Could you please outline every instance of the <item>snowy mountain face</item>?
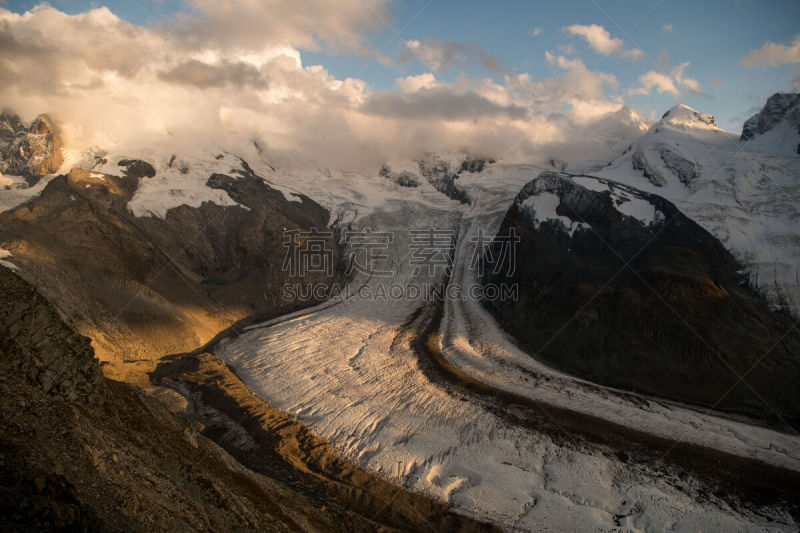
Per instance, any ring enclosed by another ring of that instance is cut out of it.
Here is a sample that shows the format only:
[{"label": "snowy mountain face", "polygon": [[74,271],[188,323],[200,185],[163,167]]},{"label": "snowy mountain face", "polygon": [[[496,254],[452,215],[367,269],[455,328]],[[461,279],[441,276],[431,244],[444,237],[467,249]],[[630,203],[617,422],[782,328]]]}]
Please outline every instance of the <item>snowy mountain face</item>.
[{"label": "snowy mountain face", "polygon": [[786,155],[800,155],[800,94],[776,93],[768,99],[763,109],[745,122],[740,138],[743,143],[745,150],[766,153]]},{"label": "snowy mountain face", "polygon": [[744,267],[750,283],[766,296],[773,307],[800,317],[800,229],[797,218],[800,197],[800,158],[782,149],[775,139],[794,138],[797,95],[778,95],[771,97],[763,112],[749,120],[742,138],[722,130],[715,125],[711,116],[681,105],[672,108],[645,135],[604,168],[597,171],[597,176],[621,182],[665,197],[720,240]]}]

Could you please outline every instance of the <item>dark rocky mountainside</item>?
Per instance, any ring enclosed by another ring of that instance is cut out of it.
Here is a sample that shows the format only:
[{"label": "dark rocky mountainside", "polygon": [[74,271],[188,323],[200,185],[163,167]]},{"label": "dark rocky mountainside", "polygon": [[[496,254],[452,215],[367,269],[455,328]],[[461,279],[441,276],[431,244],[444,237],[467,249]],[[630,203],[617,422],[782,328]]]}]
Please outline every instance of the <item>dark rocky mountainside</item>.
[{"label": "dark rocky mountainside", "polygon": [[28,128],[14,113],[4,112],[0,116],[0,173],[24,177],[31,186],[42,176],[56,172],[63,162],[63,157],[61,151],[61,143],[47,115],[39,115]]},{"label": "dark rocky mountainside", "polygon": [[248,471],[219,447],[198,434],[198,424],[172,414],[164,403],[130,386],[104,378],[87,339],[68,328],[45,299],[28,284],[5,268],[0,267],[0,422],[3,429],[0,438],[0,528],[5,531],[189,531],[258,530],[281,531],[343,531],[360,523],[344,516],[323,512],[309,503],[303,496],[268,478]]},{"label": "dark rocky mountainside", "polygon": [[[156,171],[145,161],[121,160],[119,176],[77,168],[50,181],[40,195],[18,207],[0,214],[0,246],[12,252],[23,276],[41,290],[79,332],[92,338],[100,360],[114,364],[124,361],[151,360],[167,354],[192,350],[238,319],[262,311],[273,311],[292,305],[281,298],[281,286],[289,275],[281,269],[285,255],[284,230],[327,227],[329,212],[306,197],[291,202],[251,172],[245,163],[236,162],[229,175],[217,174],[208,177],[207,186],[224,190],[241,205],[225,207],[206,202],[199,207],[181,206],[169,210],[164,218],[134,216],[127,207],[141,180],[150,179]],[[305,281],[328,283],[325,273],[310,272]],[[336,246],[329,238],[328,248],[336,252]]]},{"label": "dark rocky mountainside", "polygon": [[[511,227],[521,237],[514,274],[488,272],[486,281],[520,283],[520,300],[486,303],[506,329],[536,357],[557,368],[598,383],[755,417],[779,427],[800,422],[800,335],[791,319],[770,311],[764,301],[742,283],[741,268],[721,243],[663,198],[604,180],[592,180],[591,191],[564,174],[543,173],[524,187],[505,216],[499,235],[507,235]],[[549,195],[556,196],[556,216],[541,221],[544,211],[537,202]],[[643,206],[653,214],[649,221],[627,215],[632,205]]]}]

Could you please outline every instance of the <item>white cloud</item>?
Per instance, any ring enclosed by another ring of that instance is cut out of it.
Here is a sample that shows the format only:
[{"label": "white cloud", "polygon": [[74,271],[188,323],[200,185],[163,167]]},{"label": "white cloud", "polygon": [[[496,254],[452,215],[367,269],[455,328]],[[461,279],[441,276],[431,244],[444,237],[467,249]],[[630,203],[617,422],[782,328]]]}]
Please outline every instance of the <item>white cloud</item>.
[{"label": "white cloud", "polygon": [[689,77],[684,74],[685,69],[691,64],[688,60],[674,67],[669,71],[678,86],[685,88],[691,92],[699,93],[700,85],[696,79]]},{"label": "white cloud", "polygon": [[422,74],[395,79],[395,84],[401,91],[406,93],[415,92],[422,89],[427,89],[436,88],[442,84],[438,81],[433,73],[428,72]]},{"label": "white cloud", "polygon": [[541,34],[543,30],[539,27],[536,27],[530,30],[529,30],[528,34],[533,37],[535,37]]},{"label": "white cloud", "polygon": [[701,85],[697,80],[684,74],[686,69],[690,64],[688,60],[669,69],[668,73],[651,70],[639,77],[638,79],[640,86],[628,90],[628,95],[648,95],[654,89],[659,93],[668,93],[678,96],[681,94],[680,88],[684,88],[693,93],[700,94]]},{"label": "white cloud", "polygon": [[745,67],[750,68],[766,64],[776,66],[786,64],[800,63],[800,34],[797,34],[790,45],[777,44],[772,42],[766,42],[761,48],[752,50],[747,54],[741,58],[741,64]]},{"label": "white cloud", "polygon": [[535,81],[527,74],[506,77],[506,83],[512,93],[521,96],[529,105],[547,113],[568,115],[570,119],[580,124],[606,113],[620,108],[623,103],[608,98],[605,93],[606,88],[616,89],[620,84],[614,75],[590,70],[580,59],[566,57],[545,52],[546,62],[566,72],[558,76],[541,81]]},{"label": "white cloud", "polygon": [[575,55],[576,53],[574,44],[570,42],[571,43],[558,43],[556,46],[558,50],[562,53],[566,55]]},{"label": "white cloud", "polygon": [[607,30],[602,26],[595,24],[589,25],[573,25],[563,28],[567,33],[585,38],[591,48],[596,52],[603,55],[617,55],[635,60],[642,59],[645,57],[645,53],[641,50],[635,48],[631,49],[626,48],[623,41],[618,38],[612,38]]},{"label": "white cloud", "polygon": [[670,23],[666,23],[662,25],[661,30],[662,33],[671,33],[673,29],[673,24]]},{"label": "white cloud", "polygon": [[654,87],[658,93],[670,93],[678,97],[680,93],[672,79],[669,75],[653,71],[649,71],[638,78],[641,87],[629,89],[628,95],[648,95]]}]

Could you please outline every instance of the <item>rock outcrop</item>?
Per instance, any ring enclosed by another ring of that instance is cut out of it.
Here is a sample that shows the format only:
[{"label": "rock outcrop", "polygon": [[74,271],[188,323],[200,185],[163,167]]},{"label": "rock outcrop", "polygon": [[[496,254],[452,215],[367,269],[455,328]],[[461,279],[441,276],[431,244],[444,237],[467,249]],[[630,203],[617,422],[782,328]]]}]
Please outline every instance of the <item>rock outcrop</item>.
[{"label": "rock outcrop", "polygon": [[398,172],[393,172],[388,166],[384,165],[379,171],[379,175],[403,187],[417,187],[421,184],[418,176],[408,171]]},{"label": "rock outcrop", "polygon": [[419,161],[419,171],[435,189],[452,199],[465,204],[471,203],[467,193],[456,185],[455,180],[459,177],[459,173],[453,170],[447,162],[434,158],[432,159],[423,159]]},{"label": "rock outcrop", "polygon": [[58,170],[63,161],[60,140],[48,117],[44,115],[39,115],[27,129],[18,116],[8,112],[0,114],[0,173],[24,177],[31,184],[35,183],[42,176],[54,173]]},{"label": "rock outcrop", "polygon": [[[754,417],[778,427],[800,421],[800,400],[794,392],[800,380],[800,337],[791,318],[772,312],[764,301],[742,283],[741,267],[721,243],[663,198],[606,180],[545,172],[523,188],[506,215],[498,235],[508,235],[512,227],[521,238],[514,273],[487,271],[486,282],[519,284],[519,300],[486,302],[499,321],[536,357],[557,368],[595,382]],[[502,253],[499,241],[494,256]]]},{"label": "rock outcrop", "polygon": [[633,153],[631,159],[631,164],[633,169],[642,171],[643,176],[649,180],[654,185],[660,187],[666,185],[667,181],[658,170],[652,167],[643,151],[638,147]]},{"label": "rock outcrop", "polygon": [[763,135],[785,121],[795,128],[796,132],[800,135],[800,93],[786,93],[778,92],[769,97],[760,112],[752,116],[744,123],[740,140],[745,141],[752,139],[758,135]]},{"label": "rock outcrop", "polygon": [[659,152],[665,167],[678,177],[681,183],[688,186],[697,178],[700,172],[698,164],[683,157],[674,151],[663,147]]}]

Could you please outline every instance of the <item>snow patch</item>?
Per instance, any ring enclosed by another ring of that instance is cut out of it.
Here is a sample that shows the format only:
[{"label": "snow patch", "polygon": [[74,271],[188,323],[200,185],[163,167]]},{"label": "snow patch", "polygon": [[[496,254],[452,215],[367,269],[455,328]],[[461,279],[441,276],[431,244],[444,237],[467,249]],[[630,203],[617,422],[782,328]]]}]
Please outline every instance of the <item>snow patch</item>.
[{"label": "snow patch", "polygon": [[536,228],[546,221],[555,221],[564,227],[571,237],[577,229],[589,229],[591,225],[578,221],[574,221],[568,217],[557,214],[557,209],[560,204],[560,199],[557,194],[544,191],[530,196],[523,201],[521,207],[523,211],[529,215],[534,222]]},{"label": "snow patch", "polygon": [[657,218],[655,205],[630,190],[626,190],[619,186],[615,186],[607,181],[587,176],[576,176],[571,179],[576,183],[590,190],[597,192],[609,192],[612,198],[612,202],[617,211],[627,216],[633,217],[640,221],[643,225],[647,226],[654,222]]}]

